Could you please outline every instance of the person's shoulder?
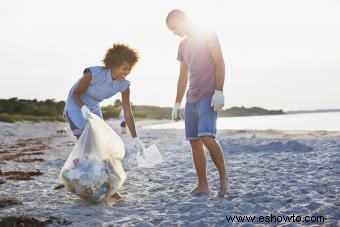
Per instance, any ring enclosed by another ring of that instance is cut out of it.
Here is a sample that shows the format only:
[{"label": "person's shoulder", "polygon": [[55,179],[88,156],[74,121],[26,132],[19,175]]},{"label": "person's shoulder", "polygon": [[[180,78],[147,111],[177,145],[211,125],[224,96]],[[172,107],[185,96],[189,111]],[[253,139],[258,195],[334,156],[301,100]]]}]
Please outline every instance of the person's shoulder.
[{"label": "person's shoulder", "polygon": [[201,38],[201,40],[209,46],[218,46],[219,44],[219,39],[217,33],[212,29],[208,29],[210,28],[203,30],[202,29],[201,35],[202,33]]},{"label": "person's shoulder", "polygon": [[130,81],[124,78],[124,79],[119,80],[120,83],[130,83]]},{"label": "person's shoulder", "polygon": [[117,87],[118,91],[123,92],[130,87],[131,84],[129,83],[131,82],[125,79],[120,79],[122,80],[115,80],[115,86]]},{"label": "person's shoulder", "polygon": [[188,42],[187,36],[186,38],[182,39],[179,44],[179,46],[183,45],[187,42]]},{"label": "person's shoulder", "polygon": [[92,66],[85,68],[84,73],[84,74],[88,72],[92,72],[90,73],[95,74],[102,72],[104,69],[104,67],[103,66]]},{"label": "person's shoulder", "polygon": [[185,37],[184,39],[180,41],[178,48],[181,50],[183,47],[184,46],[185,46],[188,41],[187,37],[186,39]]},{"label": "person's shoulder", "polygon": [[120,80],[120,82],[122,83],[120,84],[130,86],[130,84],[131,84],[129,80],[125,79]]},{"label": "person's shoulder", "polygon": [[202,37],[209,40],[210,39],[214,37],[217,37],[217,35],[216,31],[212,30],[214,29],[208,28],[204,28],[206,29],[202,29],[200,32],[201,36]]}]

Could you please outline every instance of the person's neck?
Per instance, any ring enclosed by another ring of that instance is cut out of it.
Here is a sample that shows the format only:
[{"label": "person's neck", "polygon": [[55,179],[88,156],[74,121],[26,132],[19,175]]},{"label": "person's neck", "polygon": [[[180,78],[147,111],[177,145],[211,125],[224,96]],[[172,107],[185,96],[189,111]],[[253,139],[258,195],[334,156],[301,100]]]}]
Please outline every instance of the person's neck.
[{"label": "person's neck", "polygon": [[186,35],[187,39],[191,40],[191,39],[195,38],[197,32],[196,31],[195,27],[191,25],[189,29],[188,30],[187,34]]},{"label": "person's neck", "polygon": [[111,76],[112,80],[115,80],[119,77],[115,74],[114,70],[111,69]]}]

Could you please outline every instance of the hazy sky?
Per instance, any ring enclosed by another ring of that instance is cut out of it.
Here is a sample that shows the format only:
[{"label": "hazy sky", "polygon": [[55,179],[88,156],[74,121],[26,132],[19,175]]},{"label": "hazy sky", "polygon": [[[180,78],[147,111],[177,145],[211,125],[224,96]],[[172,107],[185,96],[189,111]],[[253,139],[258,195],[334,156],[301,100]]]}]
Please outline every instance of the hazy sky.
[{"label": "hazy sky", "polygon": [[[60,0],[56,1],[44,0],[0,0],[0,67],[0,98],[15,97],[29,99],[36,98],[40,100],[51,98],[64,101],[70,88],[76,80],[80,78],[85,67],[99,65],[107,49],[115,42],[128,44],[140,52],[141,59],[128,77],[131,82],[131,99],[134,104],[173,106],[179,70],[179,64],[176,58],[179,39],[166,28],[165,17],[170,10],[176,8],[184,10],[195,24],[212,27],[219,36],[227,68],[224,89],[225,93],[226,107],[237,106],[259,106],[264,108],[289,110],[327,108],[340,108],[340,0],[246,0],[168,1],[162,0],[146,1],[110,1]],[[103,103],[111,105],[120,94]]]}]

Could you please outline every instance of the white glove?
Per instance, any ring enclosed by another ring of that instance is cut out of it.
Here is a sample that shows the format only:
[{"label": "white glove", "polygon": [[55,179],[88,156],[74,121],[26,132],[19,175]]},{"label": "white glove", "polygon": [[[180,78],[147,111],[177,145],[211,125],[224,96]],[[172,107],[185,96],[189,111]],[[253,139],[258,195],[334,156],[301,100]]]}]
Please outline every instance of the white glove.
[{"label": "white glove", "polygon": [[134,139],[133,137],[133,141],[134,147],[137,151],[138,152],[143,156],[144,156],[145,148],[145,147],[141,141],[140,141],[139,137],[135,137]]},{"label": "white glove", "polygon": [[81,108],[82,115],[85,120],[87,120],[89,116],[91,113],[90,109],[85,105],[84,104]]},{"label": "white glove", "polygon": [[219,110],[223,108],[224,104],[224,98],[223,91],[215,90],[214,94],[212,98],[211,105],[212,108],[213,106],[213,110],[217,112]]},{"label": "white glove", "polygon": [[175,103],[175,104],[172,111],[172,120],[176,121],[180,120],[180,112],[181,104],[179,103]]}]

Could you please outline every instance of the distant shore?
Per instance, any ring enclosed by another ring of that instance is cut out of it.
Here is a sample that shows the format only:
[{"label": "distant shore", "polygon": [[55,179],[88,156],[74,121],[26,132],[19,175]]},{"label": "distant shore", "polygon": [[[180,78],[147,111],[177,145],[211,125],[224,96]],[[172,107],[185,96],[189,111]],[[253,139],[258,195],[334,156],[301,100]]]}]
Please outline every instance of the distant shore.
[{"label": "distant shore", "polygon": [[[8,99],[0,99],[0,121],[5,122],[30,121],[34,122],[45,121],[55,121],[64,122],[66,118],[62,118],[65,101],[56,101],[53,99],[48,99],[43,101],[39,101],[35,99],[29,100],[14,98]],[[144,105],[132,105],[132,110],[136,119],[151,119],[155,120],[170,119],[172,108],[170,107],[163,107]],[[283,110],[269,110],[258,107],[246,108],[248,107],[233,107],[219,111],[219,117],[255,116],[266,115],[272,115],[285,114]],[[119,114],[119,106],[116,99],[115,105],[110,105],[101,107],[102,112],[104,119],[118,118]]]},{"label": "distant shore", "polygon": [[314,113],[321,113],[336,112],[340,112],[340,109],[322,109],[320,110],[306,110],[290,111],[286,111],[285,114],[299,114]]}]

